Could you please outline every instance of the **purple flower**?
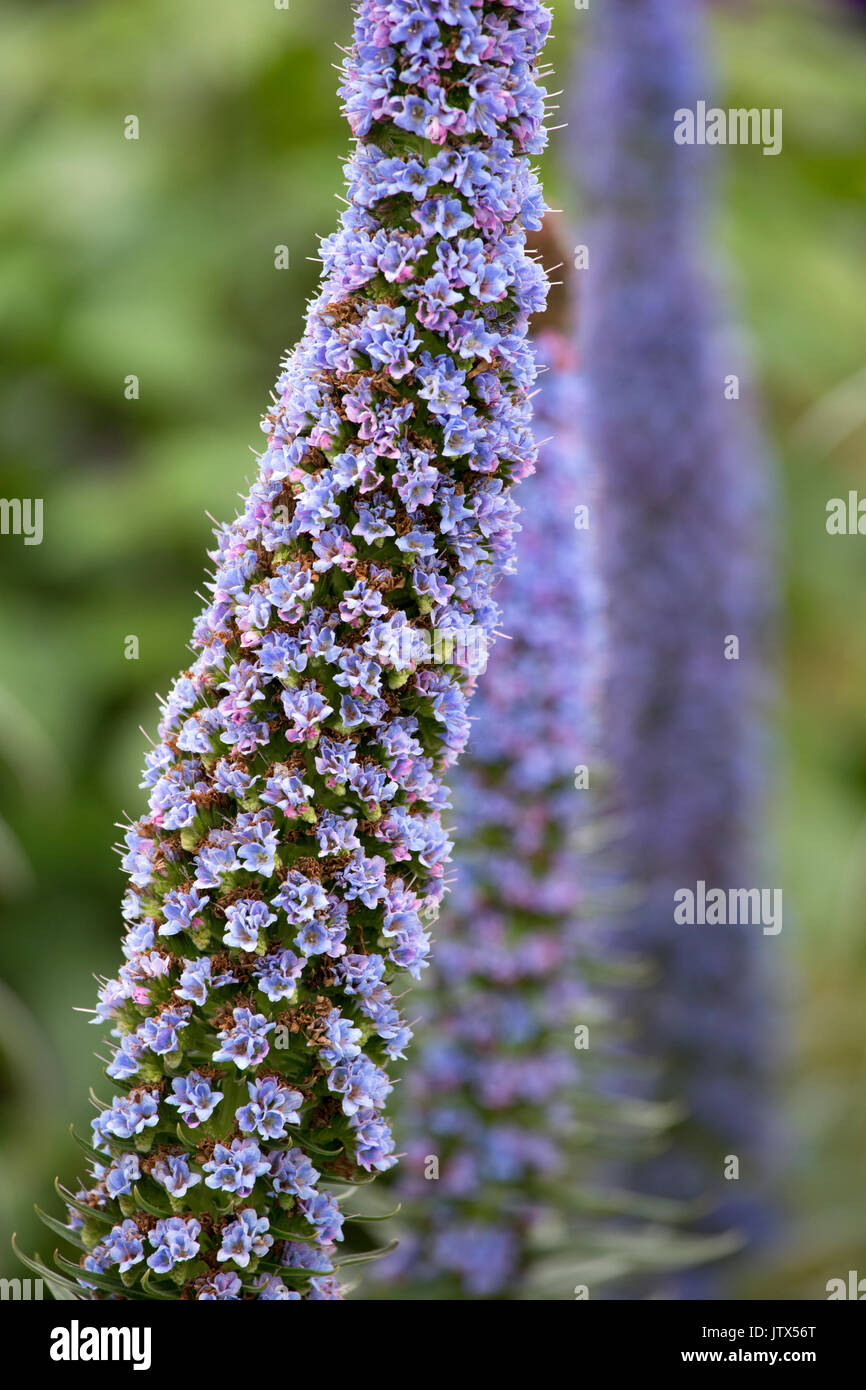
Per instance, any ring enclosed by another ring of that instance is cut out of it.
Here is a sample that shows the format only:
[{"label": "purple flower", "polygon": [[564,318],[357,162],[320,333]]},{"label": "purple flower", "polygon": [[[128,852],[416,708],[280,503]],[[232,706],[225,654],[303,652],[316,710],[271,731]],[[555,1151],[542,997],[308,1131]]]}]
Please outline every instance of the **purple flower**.
[{"label": "purple flower", "polygon": [[287,1193],[307,1199],[313,1199],[316,1195],[316,1184],[320,1175],[303,1152],[297,1148],[284,1151],[274,1152],[271,1157],[271,1178],[274,1191],[278,1193]]},{"label": "purple flower", "polygon": [[293,998],[296,992],[296,983],[303,970],[303,961],[290,950],[279,950],[265,956],[255,970],[259,988],[271,1002]]},{"label": "purple flower", "polygon": [[286,1241],[283,1246],[281,1261],[283,1265],[295,1269],[303,1269],[317,1272],[321,1274],[329,1274],[334,1270],[329,1251],[321,1246],[314,1246],[304,1243]]},{"label": "purple flower", "polygon": [[124,1140],[131,1138],[158,1123],[158,1102],[155,1093],[145,1092],[134,1096],[119,1098],[111,1108],[104,1111],[92,1122],[95,1137],[102,1141],[111,1136]]},{"label": "purple flower", "polygon": [[328,898],[320,884],[297,871],[290,871],[286,876],[279,894],[272,900],[272,904],[284,911],[290,923],[296,925],[310,920],[318,913],[328,910]]},{"label": "purple flower", "polygon": [[351,1123],[355,1132],[356,1151],[359,1164],[367,1171],[386,1171],[398,1161],[393,1157],[395,1145],[389,1125],[379,1117],[373,1108],[356,1111],[351,1118]]},{"label": "purple flower", "polygon": [[124,1273],[144,1259],[144,1246],[140,1231],[133,1220],[127,1219],[118,1226],[113,1227],[107,1237],[96,1245],[85,1260],[85,1268],[93,1272],[103,1272],[111,1266],[116,1265],[119,1273]]},{"label": "purple flower", "polygon": [[196,1297],[198,1301],[215,1301],[238,1300],[242,1297],[242,1287],[240,1279],[236,1274],[222,1272],[209,1276],[203,1277],[195,1281]]},{"label": "purple flower", "polygon": [[115,1165],[106,1171],[103,1181],[107,1195],[112,1198],[131,1194],[133,1182],[137,1182],[141,1176],[139,1160],[137,1154],[123,1153],[119,1157]]},{"label": "purple flower", "polygon": [[268,926],[277,920],[276,915],[269,912],[266,904],[262,901],[242,899],[227,907],[226,912],[227,925],[223,935],[223,940],[225,944],[246,952],[254,952],[263,940]]},{"label": "purple flower", "polygon": [[341,1016],[338,1010],[333,1009],[322,1027],[327,1042],[326,1046],[319,1045],[319,1054],[323,1062],[332,1067],[344,1062],[353,1060],[361,1054],[360,1042],[362,1037],[361,1030],[355,1026],[349,1018]]},{"label": "purple flower", "polygon": [[330,1193],[319,1192],[312,1198],[298,1198],[298,1207],[307,1221],[315,1228],[317,1242],[323,1245],[329,1245],[336,1241],[342,1240],[343,1217],[334,1197]]},{"label": "purple flower", "polygon": [[205,1180],[206,1186],[211,1189],[234,1193],[243,1199],[250,1196],[258,1177],[268,1171],[269,1164],[253,1140],[232,1140],[230,1148],[222,1144],[215,1145],[212,1159],[203,1165],[203,1170],[210,1175]]},{"label": "purple flower", "polygon": [[187,1158],[181,1155],[169,1155],[153,1164],[150,1173],[151,1177],[158,1183],[172,1196],[178,1198],[183,1197],[190,1188],[201,1182],[201,1175],[191,1173]]},{"label": "purple flower", "polygon": [[223,972],[213,978],[211,961],[210,957],[202,957],[194,961],[184,960],[184,969],[180,976],[179,987],[175,989],[175,994],[179,997],[201,1006],[205,1003],[210,989],[222,987],[227,984],[236,982],[235,976],[229,971]]},{"label": "purple flower", "polygon": [[286,1125],[300,1125],[299,1107],[303,1104],[303,1096],[298,1092],[282,1085],[274,1077],[267,1077],[262,1080],[248,1083],[250,1103],[236,1111],[237,1124],[244,1133],[259,1133],[263,1139],[278,1140],[286,1136]]},{"label": "purple flower", "polygon": [[273,1238],[268,1232],[268,1217],[258,1217],[254,1209],[248,1208],[240,1212],[238,1219],[230,1223],[223,1229],[221,1246],[216,1257],[222,1261],[230,1259],[241,1268],[247,1268],[251,1257],[259,1257],[265,1254],[273,1243]]},{"label": "purple flower", "polygon": [[256,1295],[259,1300],[272,1301],[299,1301],[301,1296],[297,1291],[290,1290],[278,1276],[272,1275],[264,1275],[257,1276],[252,1285],[261,1291]]},{"label": "purple flower", "polygon": [[359,1109],[376,1109],[380,1107],[392,1088],[385,1073],[366,1057],[362,1055],[348,1062],[339,1064],[328,1074],[328,1089],[343,1095],[342,1105],[343,1113],[352,1117]]},{"label": "purple flower", "polygon": [[268,1021],[263,1014],[252,1014],[247,1008],[238,1008],[233,1015],[233,1026],[219,1033],[219,1039],[222,1045],[213,1055],[213,1061],[232,1061],[239,1069],[243,1070],[250,1066],[258,1065],[268,1055],[268,1044],[265,1035],[274,1029],[275,1024]]},{"label": "purple flower", "polygon": [[[458,877],[439,936],[438,958],[422,1000],[424,1023],[420,1064],[406,1076],[402,1124],[410,1149],[398,1183],[411,1237],[384,1265],[384,1275],[423,1295],[429,1280],[444,1281],[451,1297],[509,1297],[530,1275],[534,1234],[542,1222],[560,1218],[552,1175],[569,1167],[559,1141],[574,1117],[573,1098],[580,1095],[579,1054],[561,1046],[588,1002],[581,980],[586,928],[581,911],[586,888],[584,866],[571,844],[585,813],[572,781],[576,764],[593,763],[604,652],[602,597],[593,550],[573,525],[574,507],[595,502],[596,480],[579,432],[582,396],[575,349],[568,336],[546,328],[536,346],[546,367],[536,401],[535,433],[551,441],[542,449],[538,472],[525,486],[517,575],[502,586],[508,649],[495,648],[476,700],[472,745],[452,781],[458,810]],[[403,1044],[398,1024],[377,997],[379,971],[366,959],[348,955],[341,964],[347,987],[383,1036],[394,1028],[396,1048]],[[374,1112],[358,1111],[352,1120],[372,1170],[392,1162],[393,1142]],[[406,940],[420,926],[410,895],[390,891],[386,931]],[[429,1201],[423,1167],[431,1153],[442,1161],[435,1204]]]},{"label": "purple flower", "polygon": [[457,1274],[468,1293],[483,1297],[490,1297],[507,1284],[515,1266],[516,1252],[514,1235],[506,1229],[470,1224],[464,1227],[457,1227],[446,1230],[437,1237],[434,1254],[437,1262],[440,1266]]},{"label": "purple flower", "polygon": [[316,1277],[310,1279],[310,1301],[334,1301],[343,1299],[343,1290],[337,1279],[329,1277]]},{"label": "purple flower", "polygon": [[140,1030],[139,1035],[145,1046],[158,1055],[163,1055],[176,1052],[180,1046],[179,1031],[188,1026],[190,1010],[187,1006],[179,1009],[167,1008],[155,1018],[146,1019]]},{"label": "purple flower", "polygon": [[223,1097],[223,1093],[212,1089],[209,1081],[193,1070],[185,1077],[175,1078],[172,1083],[174,1095],[166,1097],[166,1103],[177,1107],[181,1118],[188,1127],[193,1128],[208,1120]]},{"label": "purple flower", "polygon": [[172,888],[167,894],[163,902],[163,913],[166,921],[159,928],[159,936],[168,936],[195,929],[201,925],[200,913],[209,901],[208,896],[201,896],[194,888],[186,892]]},{"label": "purple flower", "polygon": [[278,766],[273,770],[280,775],[268,777],[265,790],[262,794],[262,799],[281,810],[289,819],[310,811],[314,790],[297,776],[286,774]]},{"label": "purple flower", "polygon": [[148,1232],[148,1241],[154,1248],[154,1253],[148,1257],[147,1264],[157,1274],[167,1273],[177,1264],[193,1258],[198,1253],[200,1248],[197,1238],[201,1231],[200,1223],[193,1218],[172,1217],[159,1220],[154,1228]]},{"label": "purple flower", "polygon": [[[243,867],[248,873],[257,874],[266,878],[270,877],[274,871],[277,836],[275,832],[261,825],[256,825],[251,832],[238,847],[237,856]],[[226,944],[238,944],[233,941]],[[242,946],[238,949],[249,949]]]}]

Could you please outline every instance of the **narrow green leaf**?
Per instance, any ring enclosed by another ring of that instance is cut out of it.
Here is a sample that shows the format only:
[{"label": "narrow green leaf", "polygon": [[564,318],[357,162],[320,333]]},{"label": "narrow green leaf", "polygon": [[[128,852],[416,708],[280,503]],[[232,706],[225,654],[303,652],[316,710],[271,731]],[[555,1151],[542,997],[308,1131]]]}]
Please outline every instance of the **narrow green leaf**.
[{"label": "narrow green leaf", "polygon": [[[64,1279],[39,1261],[24,1254],[17,1245],[17,1236],[13,1234],[11,1241],[13,1251],[20,1262],[33,1272],[54,1290],[55,1286],[62,1287],[67,1291],[72,1291],[76,1300],[82,1299],[84,1295],[77,1286]],[[64,1302],[67,1298],[69,1293],[64,1293]]]},{"label": "narrow green leaf", "polygon": [[363,1177],[358,1178],[348,1177],[327,1177],[323,1180],[331,1186],[345,1185],[349,1187],[368,1185],[375,1181],[377,1175],[373,1172]]},{"label": "narrow green leaf", "polygon": [[345,1214],[344,1221],[365,1222],[376,1222],[389,1220],[398,1214],[402,1207],[402,1203],[399,1203],[392,1211],[380,1215],[354,1214]]},{"label": "narrow green leaf", "polygon": [[59,1179],[55,1179],[55,1188],[62,1201],[72,1207],[83,1215],[91,1219],[104,1224],[109,1227],[115,1224],[116,1218],[98,1208],[89,1206],[81,1202],[63,1187]]},{"label": "narrow green leaf", "polygon": [[70,1126],[70,1133],[75,1142],[90,1160],[102,1164],[110,1161],[110,1154],[98,1152],[91,1144],[80,1136],[76,1131],[73,1126]]},{"label": "narrow green leaf", "polygon": [[180,1141],[188,1152],[195,1152],[199,1144],[199,1138],[179,1120],[176,1127],[177,1136]]},{"label": "narrow green leaf", "polygon": [[141,1282],[142,1288],[148,1295],[151,1299],[162,1301],[176,1301],[177,1297],[176,1293],[168,1293],[158,1288],[153,1282],[153,1273],[149,1268],[142,1277]]},{"label": "narrow green leaf", "polygon": [[41,1222],[56,1234],[83,1251],[87,1249],[79,1234],[65,1224],[41,1210],[38,1205],[34,1205],[34,1209]]},{"label": "narrow green leaf", "polygon": [[336,1149],[326,1149],[314,1144],[307,1135],[293,1129],[288,1129],[288,1134],[295,1139],[304,1150],[321,1157],[332,1159],[339,1157],[345,1150],[343,1145],[339,1144]]},{"label": "narrow green leaf", "polygon": [[54,1257],[56,1265],[61,1271],[83,1280],[101,1289],[118,1295],[124,1298],[134,1298],[139,1299],[145,1297],[134,1289],[125,1287],[118,1277],[92,1272],[81,1268],[73,1264],[56,1251]]},{"label": "narrow green leaf", "polygon": [[168,1210],[159,1208],[142,1195],[140,1184],[137,1183],[133,1185],[133,1193],[137,1204],[141,1206],[145,1212],[158,1218],[164,1219],[174,1214],[171,1209]]},{"label": "narrow green leaf", "polygon": [[351,1265],[361,1264],[380,1259],[395,1250],[400,1243],[396,1238],[387,1245],[375,1251],[358,1255],[346,1256],[334,1261],[336,1267],[341,1268]]}]

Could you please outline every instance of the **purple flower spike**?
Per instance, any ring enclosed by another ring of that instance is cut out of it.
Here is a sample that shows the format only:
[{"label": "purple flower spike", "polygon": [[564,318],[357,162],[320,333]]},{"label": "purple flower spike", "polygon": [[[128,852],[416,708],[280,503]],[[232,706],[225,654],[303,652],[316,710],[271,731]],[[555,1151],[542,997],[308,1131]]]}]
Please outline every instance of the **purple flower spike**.
[{"label": "purple flower spike", "polygon": [[[288,1243],[332,1248],[342,1237],[343,1215],[328,1185],[388,1169],[397,1161],[383,1107],[392,1087],[388,1069],[410,1038],[391,989],[424,969],[451,845],[440,819],[448,804],[442,777],[467,743],[467,705],[483,662],[454,657],[491,641],[500,617],[493,591],[511,564],[516,508],[511,489],[534,469],[530,400],[536,373],[526,325],[545,300],[546,278],[524,244],[545,208],[530,160],[544,148],[544,96],[535,67],[551,18],[538,0],[361,0],[340,91],[356,143],[346,167],[348,203],[338,230],[321,243],[323,277],[300,342],[285,362],[263,428],[268,441],[240,516],[217,530],[209,602],[193,628],[193,660],[168,693],[144,780],[151,807],[126,833],[126,964],[99,1004],[119,1043],[111,1074],[131,1090],[96,1119],[94,1145],[115,1160],[132,1150],[144,1157],[141,1198],[167,1215],[147,1233],[155,1252],[126,1273],[169,1297],[237,1298],[238,1284],[214,1271],[214,1260],[255,1277],[262,1297],[283,1298],[277,1273]],[[304,1300],[335,1299],[341,1290],[328,1260],[296,1275]],[[112,1249],[104,1248],[97,1298],[124,1297]],[[97,1181],[88,1200],[113,1216],[116,1200]],[[186,1186],[199,1221],[183,1214]],[[96,1242],[85,1215],[81,1239]]]},{"label": "purple flower spike", "polygon": [[[758,810],[763,779],[760,716],[772,651],[773,541],[766,460],[755,424],[741,345],[731,339],[711,281],[706,168],[720,152],[674,142],[674,114],[712,96],[701,60],[700,7],[691,0],[606,0],[593,14],[571,146],[590,212],[584,233],[592,266],[582,307],[583,349],[587,381],[587,439],[605,478],[600,555],[609,602],[610,680],[606,705],[606,753],[614,787],[608,810],[619,831],[613,869],[640,892],[638,904],[620,920],[619,942],[654,966],[654,984],[632,999],[641,1056],[648,1046],[663,1059],[653,1096],[683,1102],[690,1113],[667,1152],[626,1175],[630,1184],[653,1195],[717,1203],[717,1215],[701,1229],[739,1229],[757,1237],[767,1224],[759,1170],[766,1159],[768,1016],[762,960],[775,945],[759,924],[690,925],[674,920],[678,891],[753,889],[761,880]],[[686,1297],[711,1297],[711,1272],[654,1285]],[[742,1163],[742,1181],[725,1181],[728,1155]]]}]

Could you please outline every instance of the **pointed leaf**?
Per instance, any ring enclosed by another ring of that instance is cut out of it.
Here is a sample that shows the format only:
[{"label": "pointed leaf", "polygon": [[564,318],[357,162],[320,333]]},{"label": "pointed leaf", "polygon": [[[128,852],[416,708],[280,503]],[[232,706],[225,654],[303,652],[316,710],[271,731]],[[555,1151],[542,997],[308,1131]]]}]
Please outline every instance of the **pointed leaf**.
[{"label": "pointed leaf", "polygon": [[142,1289],[147,1293],[149,1297],[155,1300],[166,1301],[176,1301],[177,1297],[176,1293],[172,1294],[164,1291],[155,1286],[153,1282],[153,1273],[149,1268],[142,1277],[141,1281]]},{"label": "pointed leaf", "polygon": [[76,1131],[73,1126],[70,1126],[70,1133],[75,1142],[90,1160],[98,1163],[103,1164],[110,1160],[110,1153],[100,1152],[93,1148],[91,1144],[80,1136]]},{"label": "pointed leaf", "polygon": [[164,1219],[174,1214],[171,1209],[167,1210],[159,1208],[142,1195],[140,1183],[137,1183],[133,1185],[133,1193],[137,1203],[142,1207],[145,1212],[158,1218]]},{"label": "pointed leaf", "polygon": [[20,1262],[50,1286],[53,1293],[56,1286],[65,1290],[63,1297],[65,1301],[68,1297],[68,1291],[72,1291],[76,1300],[84,1298],[84,1291],[78,1292],[78,1287],[60,1276],[39,1261],[24,1254],[17,1245],[17,1236],[13,1234],[11,1242],[14,1253]]},{"label": "pointed leaf", "polygon": [[133,1290],[125,1287],[118,1277],[92,1272],[73,1264],[62,1256],[59,1251],[55,1251],[54,1258],[58,1269],[74,1278],[83,1279],[88,1283],[106,1291],[117,1294],[125,1298],[134,1298],[143,1297]]},{"label": "pointed leaf", "polygon": [[345,1151],[344,1146],[340,1143],[336,1149],[326,1149],[314,1144],[307,1135],[289,1128],[288,1132],[304,1150],[321,1157],[333,1159],[338,1157]]},{"label": "pointed leaf", "polygon": [[70,1243],[83,1251],[88,1250],[79,1234],[57,1219],[42,1211],[38,1205],[33,1205],[37,1215],[44,1225]]},{"label": "pointed leaf", "polygon": [[344,1221],[365,1222],[376,1222],[389,1220],[396,1216],[402,1208],[402,1203],[400,1203],[391,1211],[380,1215],[354,1214],[345,1214]]},{"label": "pointed leaf", "polygon": [[341,1268],[351,1265],[361,1264],[380,1259],[398,1248],[399,1242],[396,1238],[387,1245],[375,1251],[363,1254],[343,1257],[334,1261],[336,1267]]},{"label": "pointed leaf", "polygon": [[55,1179],[55,1189],[63,1202],[78,1211],[85,1216],[102,1223],[109,1227],[115,1224],[116,1218],[97,1208],[88,1205],[80,1201],[64,1188],[59,1179]]}]

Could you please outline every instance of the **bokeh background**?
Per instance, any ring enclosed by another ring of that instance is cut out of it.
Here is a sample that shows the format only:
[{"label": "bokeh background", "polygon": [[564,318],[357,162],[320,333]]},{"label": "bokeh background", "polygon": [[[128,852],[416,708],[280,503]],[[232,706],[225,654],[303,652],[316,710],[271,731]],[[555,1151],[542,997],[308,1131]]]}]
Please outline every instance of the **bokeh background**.
[{"label": "bokeh background", "polygon": [[[95,974],[114,973],[119,957],[121,876],[110,847],[121,812],[139,813],[143,728],[155,727],[155,698],[182,665],[214,517],[230,515],[259,445],[257,423],[281,353],[295,341],[316,276],[316,237],[332,230],[347,134],[336,105],[335,43],[348,41],[352,18],[347,0],[293,0],[286,11],[265,0],[137,0],[8,0],[0,15],[0,245],[0,496],[44,499],[43,544],[0,537],[0,1274],[16,1274],[8,1234],[48,1255],[51,1239],[31,1214],[34,1201],[51,1209],[53,1176],[80,1168],[67,1127],[87,1128],[98,1033],[74,1007],[92,1007]],[[822,1298],[827,1279],[866,1269],[866,1024],[866,538],[827,536],[826,501],[866,485],[866,421],[864,201],[866,197],[866,12],[841,0],[718,0],[709,15],[721,106],[783,107],[784,150],[772,160],[753,147],[722,149],[717,237],[731,259],[782,480],[785,640],[783,686],[777,717],[778,771],[768,833],[785,899],[785,929],[779,941],[783,1060],[778,1094],[784,1122],[777,1188],[785,1210],[783,1239],[769,1260],[744,1263],[741,1297]],[[563,177],[563,143],[580,135],[559,130],[545,159],[548,202],[579,212],[579,194]],[[585,18],[569,0],[555,0],[553,59],[563,75]],[[126,116],[139,117],[140,139],[124,139]],[[139,399],[124,397],[127,376],[139,377]],[[288,247],[288,269],[274,266],[279,246]]]}]

